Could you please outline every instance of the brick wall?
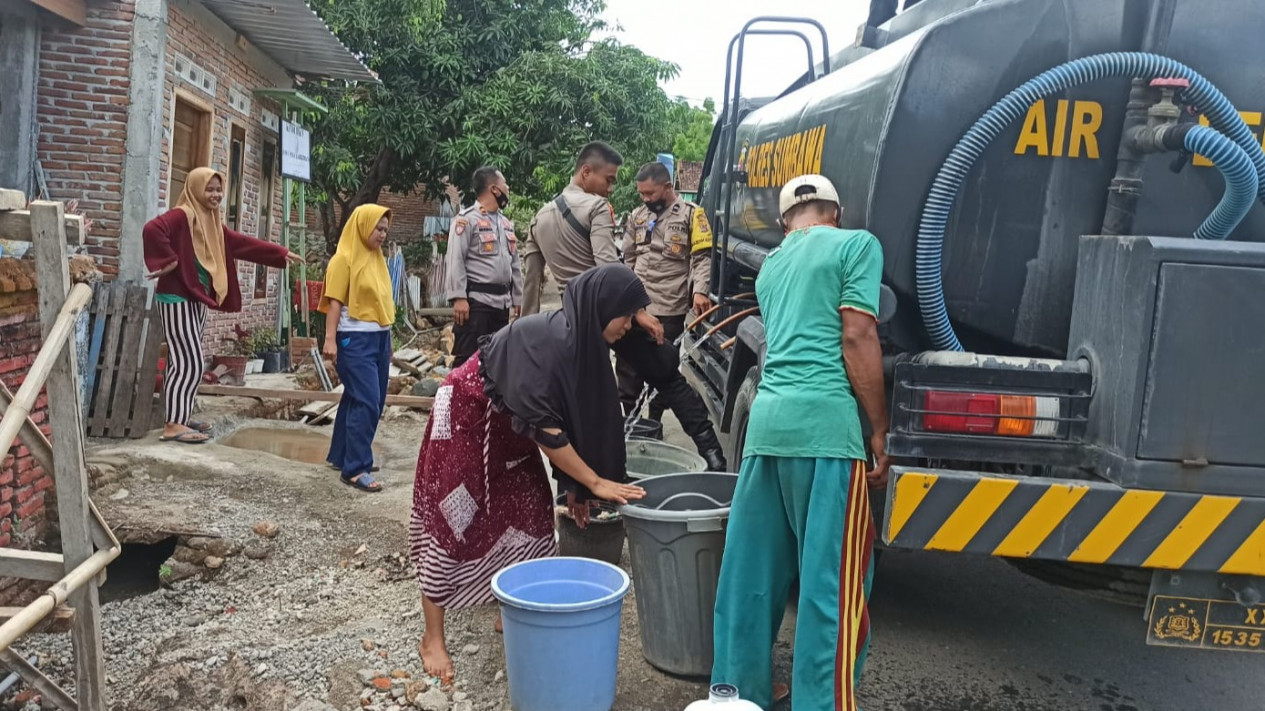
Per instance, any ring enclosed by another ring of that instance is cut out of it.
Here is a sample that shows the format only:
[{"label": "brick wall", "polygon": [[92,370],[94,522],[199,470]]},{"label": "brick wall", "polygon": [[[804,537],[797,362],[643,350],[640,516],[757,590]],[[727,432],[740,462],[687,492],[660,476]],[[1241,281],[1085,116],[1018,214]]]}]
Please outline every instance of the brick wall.
[{"label": "brick wall", "polygon": [[134,4],[131,0],[88,0],[87,24],[82,28],[47,21],[42,31],[37,96],[38,152],[52,200],[78,199],[80,212],[94,221],[88,247],[107,274],[117,275],[123,166],[125,150],[128,100],[131,34]]},{"label": "brick wall", "polygon": [[[37,464],[26,447],[18,442],[0,462],[0,547],[31,548],[32,544],[43,539],[56,522],[54,481],[51,472],[47,473]],[[24,381],[42,342],[33,262],[3,257],[0,261],[0,380],[15,393]],[[9,603],[24,598],[30,590],[46,587],[45,583],[0,577],[0,602]],[[51,435],[47,414],[46,396],[41,394],[30,417],[46,435]]]},{"label": "brick wall", "polygon": [[[228,174],[232,125],[245,129],[246,139],[243,167],[242,220],[237,228],[248,235],[280,241],[282,216],[282,193],[278,165],[271,166],[275,176],[273,200],[274,216],[269,234],[262,234],[260,216],[263,149],[266,140],[278,141],[276,130],[263,125],[263,111],[279,116],[282,107],[251,95],[254,89],[273,86],[275,82],[267,77],[248,59],[240,48],[228,45],[206,27],[206,20],[173,5],[169,9],[168,43],[164,104],[168,112],[164,133],[160,201],[164,208],[168,203],[169,164],[172,121],[177,91],[195,103],[205,103],[213,112],[211,136],[212,150],[211,166]],[[237,323],[246,329],[275,326],[280,282],[280,270],[267,269],[267,298],[254,299],[256,267],[252,264],[240,262],[238,275],[242,291],[243,310],[237,314],[211,312],[204,341],[210,354],[222,351],[222,339],[232,335],[232,326]],[[188,58],[216,77],[213,97],[176,75],[175,61],[177,53]],[[235,89],[244,91],[249,99],[249,114],[230,104],[230,93]]]},{"label": "brick wall", "polygon": [[[403,243],[422,237],[426,217],[440,215],[441,204],[439,200],[432,200],[425,197],[424,188],[420,187],[412,193],[407,195],[383,192],[378,202],[392,210],[392,221],[389,239]],[[321,226],[318,210],[310,207],[306,216],[309,227],[320,234]],[[450,186],[447,190],[447,198],[454,206],[458,204],[460,195],[456,188]],[[339,211],[335,207],[335,214],[339,216]]]}]

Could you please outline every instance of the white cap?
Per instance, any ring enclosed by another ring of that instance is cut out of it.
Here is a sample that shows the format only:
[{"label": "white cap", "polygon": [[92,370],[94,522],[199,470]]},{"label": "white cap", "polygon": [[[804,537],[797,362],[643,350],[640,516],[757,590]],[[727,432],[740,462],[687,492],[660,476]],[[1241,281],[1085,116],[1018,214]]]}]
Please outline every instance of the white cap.
[{"label": "white cap", "polygon": [[809,174],[794,178],[783,187],[780,194],[780,214],[785,215],[790,209],[799,204],[815,201],[827,201],[839,206],[839,199],[837,191],[829,179],[821,175]]}]

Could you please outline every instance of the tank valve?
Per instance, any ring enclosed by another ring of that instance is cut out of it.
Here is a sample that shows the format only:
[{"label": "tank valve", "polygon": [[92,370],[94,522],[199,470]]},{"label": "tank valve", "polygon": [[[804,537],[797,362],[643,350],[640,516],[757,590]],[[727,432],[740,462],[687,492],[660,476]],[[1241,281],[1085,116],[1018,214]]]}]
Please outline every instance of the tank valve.
[{"label": "tank valve", "polygon": [[1182,115],[1182,109],[1175,101],[1176,94],[1190,87],[1189,80],[1181,78],[1156,78],[1149,83],[1151,88],[1160,90],[1161,98],[1148,109],[1148,127],[1154,127],[1158,125],[1176,123]]}]

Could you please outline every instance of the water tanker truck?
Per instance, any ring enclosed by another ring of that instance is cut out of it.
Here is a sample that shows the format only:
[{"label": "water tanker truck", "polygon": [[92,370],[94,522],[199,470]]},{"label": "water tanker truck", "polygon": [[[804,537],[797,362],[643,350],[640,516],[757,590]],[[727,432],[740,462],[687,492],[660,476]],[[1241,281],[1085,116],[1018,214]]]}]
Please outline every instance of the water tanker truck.
[{"label": "water tanker truck", "polygon": [[[753,291],[763,261],[782,239],[776,202],[781,185],[800,173],[821,173],[833,180],[841,196],[844,226],[877,234],[886,257],[880,323],[891,417],[887,449],[895,464],[887,489],[875,498],[884,547],[998,556],[1053,582],[1145,602],[1147,642],[1173,646],[1265,652],[1265,165],[1261,134],[1265,97],[1265,3],[1239,0],[925,0],[893,14],[894,2],[878,0],[853,45],[831,55],[824,28],[809,19],[754,19],[731,44],[723,112],[709,147],[700,199],[717,232],[711,287],[717,306],[683,342],[683,369],[728,441],[730,462],[739,462],[763,360],[763,327]],[[770,33],[803,39],[806,53],[776,60],[804,62],[804,76],[779,97],[761,100],[742,93],[742,65],[760,57]]]}]

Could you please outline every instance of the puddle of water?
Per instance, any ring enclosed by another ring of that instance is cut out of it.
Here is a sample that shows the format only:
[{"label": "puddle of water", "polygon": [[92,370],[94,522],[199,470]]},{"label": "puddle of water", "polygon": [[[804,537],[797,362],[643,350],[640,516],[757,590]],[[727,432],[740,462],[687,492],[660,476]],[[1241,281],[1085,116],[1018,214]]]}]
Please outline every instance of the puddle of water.
[{"label": "puddle of water", "polygon": [[[273,428],[244,428],[219,441],[222,445],[239,449],[263,452],[294,461],[316,465],[325,465],[330,445],[330,438],[322,433],[293,429]],[[380,451],[375,447],[375,459],[381,463]]]}]

